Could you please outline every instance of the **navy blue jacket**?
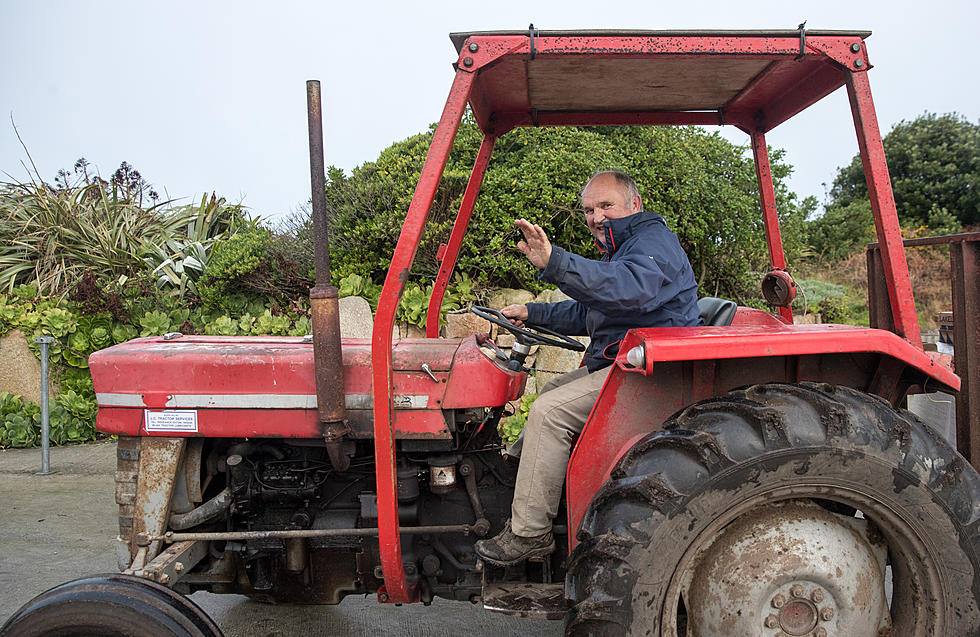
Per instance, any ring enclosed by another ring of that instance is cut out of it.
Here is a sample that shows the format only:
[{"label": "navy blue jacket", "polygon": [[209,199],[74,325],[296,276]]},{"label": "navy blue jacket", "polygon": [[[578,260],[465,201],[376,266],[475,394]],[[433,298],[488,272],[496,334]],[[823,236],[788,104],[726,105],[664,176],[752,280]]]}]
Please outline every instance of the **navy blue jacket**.
[{"label": "navy blue jacket", "polygon": [[668,229],[663,218],[655,213],[639,212],[629,216],[605,221],[606,245],[612,247],[598,260],[588,259],[554,246],[547,267],[538,274],[541,280],[555,284],[572,299],[556,303],[528,303],[528,321],[567,335],[590,335],[591,342],[585,353],[585,363],[590,372],[607,367],[615,359],[621,341],[629,329],[643,327],[695,326],[700,324],[697,302],[697,285],[690,263],[675,234]]}]

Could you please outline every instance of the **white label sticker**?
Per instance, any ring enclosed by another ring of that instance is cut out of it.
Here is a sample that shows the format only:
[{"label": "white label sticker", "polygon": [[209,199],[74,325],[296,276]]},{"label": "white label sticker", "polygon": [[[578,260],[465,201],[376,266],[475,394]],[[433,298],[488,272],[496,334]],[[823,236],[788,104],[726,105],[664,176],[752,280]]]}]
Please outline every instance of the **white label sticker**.
[{"label": "white label sticker", "polygon": [[429,396],[427,395],[393,395],[393,404],[395,408],[406,409],[423,409],[427,408]]},{"label": "white label sticker", "polygon": [[197,410],[171,410],[157,411],[145,410],[145,428],[147,432],[198,432]]}]

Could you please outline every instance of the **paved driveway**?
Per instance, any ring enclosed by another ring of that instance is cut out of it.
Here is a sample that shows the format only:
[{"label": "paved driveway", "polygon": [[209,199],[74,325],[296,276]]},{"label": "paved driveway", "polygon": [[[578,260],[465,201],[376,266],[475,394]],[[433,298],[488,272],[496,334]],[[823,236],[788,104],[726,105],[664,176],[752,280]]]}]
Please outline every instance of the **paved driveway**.
[{"label": "paved driveway", "polygon": [[[52,448],[51,465],[56,473],[46,476],[34,475],[40,468],[40,450],[0,450],[0,624],[20,606],[44,590],[76,577],[117,570],[111,544],[117,529],[112,476],[115,469],[114,443],[100,443],[73,447]],[[344,637],[388,635],[428,637],[539,635],[545,637],[561,635],[561,623],[521,619],[483,611],[481,606],[437,600],[428,609],[420,604],[400,606],[380,605],[370,598],[347,597],[340,605],[311,607],[271,606],[254,602],[240,596],[197,593],[191,598],[213,617],[228,637],[283,636],[291,635]]]}]

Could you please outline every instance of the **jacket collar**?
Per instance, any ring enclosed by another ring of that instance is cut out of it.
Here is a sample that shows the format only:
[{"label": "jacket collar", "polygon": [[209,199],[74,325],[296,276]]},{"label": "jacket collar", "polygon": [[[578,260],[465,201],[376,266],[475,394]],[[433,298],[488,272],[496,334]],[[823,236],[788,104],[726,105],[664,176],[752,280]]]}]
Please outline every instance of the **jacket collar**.
[{"label": "jacket collar", "polygon": [[643,226],[655,223],[666,224],[661,216],[650,212],[641,211],[632,215],[616,219],[608,219],[604,221],[604,232],[606,240],[606,247],[596,240],[595,242],[598,249],[603,255],[611,255]]}]

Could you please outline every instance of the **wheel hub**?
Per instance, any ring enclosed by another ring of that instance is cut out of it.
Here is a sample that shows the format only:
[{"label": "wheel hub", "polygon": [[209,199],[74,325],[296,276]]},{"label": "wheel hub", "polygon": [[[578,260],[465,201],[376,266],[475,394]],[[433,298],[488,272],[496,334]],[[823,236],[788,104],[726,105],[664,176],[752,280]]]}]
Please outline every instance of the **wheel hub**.
[{"label": "wheel hub", "polygon": [[808,600],[794,600],[781,609],[778,615],[778,626],[789,635],[798,636],[805,635],[815,628],[818,620],[818,612],[813,603]]},{"label": "wheel hub", "polygon": [[887,548],[868,539],[869,524],[867,520],[835,514],[809,501],[800,500],[769,505],[752,510],[726,527],[697,558],[689,571],[689,582],[684,594],[690,634],[706,637],[731,637],[750,634],[771,637],[821,637],[874,634],[891,624],[884,589],[884,568]]}]

